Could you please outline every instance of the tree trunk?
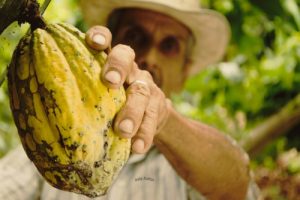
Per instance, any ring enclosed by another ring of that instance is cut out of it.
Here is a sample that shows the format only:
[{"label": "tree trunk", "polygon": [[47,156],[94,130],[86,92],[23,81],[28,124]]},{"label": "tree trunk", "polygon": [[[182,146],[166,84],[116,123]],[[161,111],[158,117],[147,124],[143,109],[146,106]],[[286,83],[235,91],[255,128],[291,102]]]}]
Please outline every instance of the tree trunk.
[{"label": "tree trunk", "polygon": [[0,0],[0,34],[12,23],[15,21],[18,21],[18,18],[24,8],[25,8],[27,0]]},{"label": "tree trunk", "polygon": [[293,99],[289,102],[276,114],[272,116],[248,133],[247,137],[246,137],[240,141],[241,146],[252,156],[258,153],[264,146],[278,137],[288,132],[292,128],[296,125],[300,123],[300,94]]}]

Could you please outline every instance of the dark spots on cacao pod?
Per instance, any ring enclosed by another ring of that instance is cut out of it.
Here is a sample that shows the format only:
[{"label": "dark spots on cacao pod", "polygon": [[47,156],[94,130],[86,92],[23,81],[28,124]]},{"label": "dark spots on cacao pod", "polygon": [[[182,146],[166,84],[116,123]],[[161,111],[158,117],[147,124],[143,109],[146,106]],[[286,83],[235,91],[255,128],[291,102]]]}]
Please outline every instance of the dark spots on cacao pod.
[{"label": "dark spots on cacao pod", "polygon": [[44,85],[39,85],[39,90],[38,88],[41,98],[41,100],[45,107],[49,109],[50,108],[51,108],[55,111],[53,113],[55,117],[56,115],[55,107],[56,109],[57,107],[57,112],[58,110],[61,114],[61,110],[58,106],[56,102],[56,101],[55,97],[54,99],[55,91],[51,90],[50,91],[46,88],[45,87]]},{"label": "dark spots on cacao pod", "polygon": [[86,184],[89,182],[85,178],[92,177],[93,173],[90,165],[88,165],[88,164],[81,161],[78,161],[78,162],[74,164],[74,168],[82,181],[83,181],[84,184]]},{"label": "dark spots on cacao pod", "polygon": [[94,198],[98,196],[99,196],[96,192],[92,192],[91,196],[89,197]]},{"label": "dark spots on cacao pod", "polygon": [[102,162],[100,161],[96,161],[95,163],[94,161],[94,166],[95,168],[99,168],[102,164]]},{"label": "dark spots on cacao pod", "polygon": [[67,137],[63,138],[63,140],[64,142],[68,140],[69,138],[70,140],[70,137]]},{"label": "dark spots on cacao pod", "polygon": [[80,145],[76,142],[74,142],[74,143],[70,145],[66,145],[66,147],[68,150],[75,151]]},{"label": "dark spots on cacao pod", "polygon": [[64,188],[65,187],[65,183],[61,178],[60,176],[56,175],[53,176],[55,177],[57,184],[56,185],[60,188]]},{"label": "dark spots on cacao pod", "polygon": [[106,140],[104,143],[104,149],[106,150],[108,146],[108,142]]},{"label": "dark spots on cacao pod", "polygon": [[69,171],[75,170],[73,168],[73,167],[74,166],[66,166],[66,170]]},{"label": "dark spots on cacao pod", "polygon": [[83,144],[81,148],[83,153],[86,153],[87,145],[85,144]]},{"label": "dark spots on cacao pod", "polygon": [[84,135],[84,132],[80,131],[79,133],[78,131],[78,135],[81,137],[85,136]]},{"label": "dark spots on cacao pod", "polygon": [[106,160],[107,158],[107,154],[108,150],[107,152],[108,145],[108,143],[106,140],[103,145],[104,151],[103,159]]},{"label": "dark spots on cacao pod", "polygon": [[61,127],[64,131],[68,131],[67,128],[66,128],[62,126]]},{"label": "dark spots on cacao pod", "polygon": [[103,160],[106,160],[107,156],[107,153],[106,150],[103,156]]},{"label": "dark spots on cacao pod", "polygon": [[[27,106],[28,109],[27,110],[30,115],[35,116],[36,116],[36,111],[35,113],[34,107]],[[33,103],[30,98],[30,97],[26,98],[25,97],[25,102],[26,100],[28,104],[32,104]]]},{"label": "dark spots on cacao pod", "polygon": [[44,140],[42,140],[42,145],[44,148],[45,149],[49,149],[51,152],[53,150],[52,146],[49,144]]},{"label": "dark spots on cacao pod", "polygon": [[20,55],[24,55],[25,53],[25,51],[23,50],[22,50],[18,51],[18,53],[19,57]]},{"label": "dark spots on cacao pod", "polygon": [[55,126],[59,134],[59,138],[58,143],[64,148],[65,148],[65,144],[64,144],[62,135],[60,130],[57,124],[56,126]]},{"label": "dark spots on cacao pod", "polygon": [[53,97],[56,92],[54,90],[50,90],[50,95]]},{"label": "dark spots on cacao pod", "polygon": [[106,137],[107,137],[107,135],[108,129],[104,129],[103,132],[103,136]]},{"label": "dark spots on cacao pod", "polygon": [[107,123],[107,128],[111,128],[112,126],[112,120],[109,120]]},{"label": "dark spots on cacao pod", "polygon": [[57,155],[50,157],[50,159],[49,160],[54,163],[59,163],[60,161],[60,160]]},{"label": "dark spots on cacao pod", "polygon": [[74,155],[73,153],[69,153],[68,157],[72,160]]},{"label": "dark spots on cacao pod", "polygon": [[22,41],[21,45],[25,46],[29,45],[30,41],[31,38],[29,37],[27,37],[23,40]]},{"label": "dark spots on cacao pod", "polygon": [[81,55],[82,54],[78,51],[76,51],[75,54],[76,57],[80,57]]},{"label": "dark spots on cacao pod", "polygon": [[106,174],[110,174],[110,172],[105,169],[104,167],[103,170]]},{"label": "dark spots on cacao pod", "polygon": [[100,112],[102,111],[102,107],[97,105],[93,106]]}]

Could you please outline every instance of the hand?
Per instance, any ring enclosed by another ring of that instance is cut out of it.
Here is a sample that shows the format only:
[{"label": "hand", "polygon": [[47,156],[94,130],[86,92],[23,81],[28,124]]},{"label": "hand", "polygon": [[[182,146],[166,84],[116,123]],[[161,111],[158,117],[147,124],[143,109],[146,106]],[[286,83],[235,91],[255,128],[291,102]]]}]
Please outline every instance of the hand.
[{"label": "hand", "polygon": [[[114,88],[118,88],[125,84],[127,100],[125,104],[117,115],[113,126],[116,133],[120,134],[121,137],[132,138],[132,151],[136,153],[146,153],[150,148],[153,142],[154,137],[167,119],[169,111],[169,104],[160,88],[155,84],[150,73],[144,70],[140,70],[134,61],[135,57],[135,52],[128,46],[119,44],[112,48],[108,55],[106,63],[101,74],[101,80],[107,87]],[[104,50],[110,47],[112,36],[110,32],[107,28],[100,26],[94,26],[86,32],[86,43],[92,48],[98,50]]]}]

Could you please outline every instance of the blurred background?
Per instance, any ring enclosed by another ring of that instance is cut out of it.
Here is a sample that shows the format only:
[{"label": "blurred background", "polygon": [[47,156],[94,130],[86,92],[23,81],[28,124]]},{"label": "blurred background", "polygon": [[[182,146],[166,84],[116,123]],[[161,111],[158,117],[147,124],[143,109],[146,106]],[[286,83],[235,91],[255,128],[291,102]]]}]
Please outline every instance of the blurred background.
[{"label": "blurred background", "polygon": [[[221,63],[207,68],[187,81],[184,91],[179,95],[173,96],[174,105],[183,114],[211,125],[234,137],[251,156],[251,167],[254,173],[255,180],[262,191],[265,199],[288,200],[300,199],[300,58],[300,0],[201,0],[204,7],[215,9],[225,15],[231,24],[232,32],[232,39],[225,58]],[[6,81],[0,88],[0,158],[19,144],[19,140],[9,106]],[[83,31],[87,29],[82,19],[77,0],[52,0],[44,15],[47,20],[53,22],[67,22],[73,24]],[[29,26],[25,24],[20,27],[16,22],[13,24],[0,35],[0,73],[4,71],[10,61],[14,49],[19,40],[26,32]]]}]

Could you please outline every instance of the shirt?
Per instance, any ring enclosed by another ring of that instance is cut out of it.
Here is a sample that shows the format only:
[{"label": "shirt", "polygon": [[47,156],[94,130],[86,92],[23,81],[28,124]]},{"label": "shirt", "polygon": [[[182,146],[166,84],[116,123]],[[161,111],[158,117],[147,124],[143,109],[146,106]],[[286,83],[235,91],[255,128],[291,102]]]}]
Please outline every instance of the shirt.
[{"label": "shirt", "polygon": [[[141,155],[135,154],[130,157],[127,163],[105,196],[94,198],[94,200],[206,200],[203,196],[185,182],[175,171],[164,156],[153,146],[147,154]],[[27,157],[22,147],[20,146],[0,160],[0,199],[11,200],[34,200],[38,199],[45,200],[90,200],[86,196],[60,190],[57,189],[48,184],[40,175],[34,165]],[[254,200],[258,199],[259,190],[254,183],[250,182],[246,200]]]}]

